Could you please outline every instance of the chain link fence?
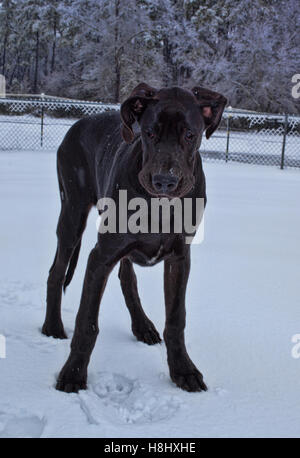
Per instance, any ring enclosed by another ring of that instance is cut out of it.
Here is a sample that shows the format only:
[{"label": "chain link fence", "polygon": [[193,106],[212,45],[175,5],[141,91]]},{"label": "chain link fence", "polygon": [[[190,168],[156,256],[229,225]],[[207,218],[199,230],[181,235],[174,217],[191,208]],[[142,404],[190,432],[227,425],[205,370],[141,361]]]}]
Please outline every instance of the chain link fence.
[{"label": "chain link fence", "polygon": [[85,116],[96,114],[113,109],[118,110],[120,105],[110,105],[94,102],[87,102],[75,100],[63,99],[58,99],[54,97],[44,96],[39,96],[27,98],[16,98],[11,96],[6,98],[0,98],[0,151],[7,150],[21,151],[26,150],[56,150],[70,127],[79,119]]},{"label": "chain link fence", "polygon": [[[232,161],[257,164],[271,165],[279,167],[300,167],[300,117],[286,114],[282,115],[252,112],[227,108],[224,113],[220,127],[209,140],[203,139],[200,151],[204,160],[211,161]],[[59,99],[47,96],[21,98],[10,96],[6,98],[0,98],[0,151],[46,150],[56,150],[61,142],[65,134],[72,124],[84,116],[100,113],[110,110],[119,110],[119,105],[106,104],[95,102],[87,102],[75,100]]]},{"label": "chain link fence", "polygon": [[243,111],[227,108],[224,113],[220,127],[216,132],[209,140],[203,138],[201,149],[203,158],[214,161],[234,161],[248,163],[278,166],[282,168],[287,167],[300,167],[300,117],[285,114],[281,115]]}]

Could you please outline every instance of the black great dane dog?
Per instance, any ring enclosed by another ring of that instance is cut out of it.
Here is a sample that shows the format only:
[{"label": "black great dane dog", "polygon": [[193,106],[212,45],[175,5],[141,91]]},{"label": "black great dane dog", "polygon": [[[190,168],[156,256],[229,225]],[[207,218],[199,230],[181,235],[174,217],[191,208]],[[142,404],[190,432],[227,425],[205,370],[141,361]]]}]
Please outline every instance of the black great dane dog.
[{"label": "black great dane dog", "polygon": [[[120,112],[113,111],[85,118],[74,124],[66,135],[58,151],[57,166],[61,203],[61,209],[57,229],[58,244],[54,261],[49,273],[47,288],[47,311],[42,331],[45,335],[60,338],[66,338],[61,317],[61,301],[62,291],[71,281],[78,259],[82,236],[90,209],[103,197],[109,197],[117,201],[119,189],[127,190],[128,200],[140,196],[148,201],[152,198],[202,198],[206,202],[205,177],[199,152],[203,131],[208,139],[219,125],[227,100],[223,95],[201,87],[194,87],[191,91],[177,87],[156,89],[142,82],[133,91],[130,96],[121,106]],[[100,303],[108,277],[115,265],[120,262],[119,278],[127,307],[131,316],[133,333],[137,339],[150,345],[162,342],[158,332],[143,310],[139,297],[133,263],[145,266],[164,260],[164,282],[166,317],[164,335],[171,379],[179,387],[188,391],[199,391],[207,389],[202,376],[187,354],[184,337],[185,319],[185,296],[190,267],[190,244],[185,243],[185,233],[133,233],[120,231],[115,233],[99,233],[97,243],[89,256],[70,354],[58,377],[56,388],[66,392],[76,392],[87,387],[87,368],[98,332],[98,315]],[[138,126],[138,133],[134,134],[133,125]]]}]

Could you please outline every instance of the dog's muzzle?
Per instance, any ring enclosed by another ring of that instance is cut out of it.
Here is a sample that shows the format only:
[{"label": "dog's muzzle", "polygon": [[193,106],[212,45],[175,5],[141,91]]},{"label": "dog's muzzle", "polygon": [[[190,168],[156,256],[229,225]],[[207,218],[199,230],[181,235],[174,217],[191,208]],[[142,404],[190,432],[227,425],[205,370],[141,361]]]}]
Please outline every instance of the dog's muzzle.
[{"label": "dog's muzzle", "polygon": [[179,182],[179,177],[173,174],[167,173],[159,173],[161,174],[156,174],[152,175],[152,185],[154,190],[159,194],[166,194],[166,195],[176,190],[177,187]]}]

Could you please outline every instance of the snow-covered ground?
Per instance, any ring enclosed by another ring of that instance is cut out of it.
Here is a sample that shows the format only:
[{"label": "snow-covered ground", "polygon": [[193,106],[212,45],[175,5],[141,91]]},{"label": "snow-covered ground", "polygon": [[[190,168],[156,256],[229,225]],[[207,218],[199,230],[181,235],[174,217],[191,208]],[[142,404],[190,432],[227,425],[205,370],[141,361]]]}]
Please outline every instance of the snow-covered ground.
[{"label": "snow-covered ground", "polygon": [[[299,275],[300,253],[300,173],[298,169],[281,171],[273,167],[205,163],[208,192],[204,243],[192,247],[192,267],[187,296],[187,317],[186,344],[192,358],[204,375],[210,391],[193,394],[181,391],[170,382],[164,344],[151,347],[136,341],[131,334],[129,316],[124,304],[116,269],[112,274],[105,292],[100,313],[100,332],[89,368],[89,389],[76,394],[65,394],[54,389],[55,377],[68,356],[70,340],[60,341],[43,336],[40,332],[45,310],[45,292],[47,273],[53,259],[56,243],[55,230],[59,209],[54,153],[28,153],[9,152],[0,154],[0,194],[1,208],[0,244],[1,256],[0,285],[0,333],[6,337],[6,359],[0,359],[0,437],[249,437],[300,436],[300,359],[291,358],[292,336],[300,332],[300,288]],[[88,253],[96,239],[96,212],[91,212],[76,273],[63,301],[63,317],[69,338],[73,331]],[[164,322],[162,265],[150,268],[136,268],[141,295],[146,311],[162,333]]]}]

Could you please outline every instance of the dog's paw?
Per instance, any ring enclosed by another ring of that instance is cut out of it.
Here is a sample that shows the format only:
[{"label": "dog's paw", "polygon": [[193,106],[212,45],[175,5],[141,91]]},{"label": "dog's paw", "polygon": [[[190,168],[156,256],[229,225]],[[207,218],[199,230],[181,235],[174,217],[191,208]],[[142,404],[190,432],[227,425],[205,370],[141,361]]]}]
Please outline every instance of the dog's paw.
[{"label": "dog's paw", "polygon": [[207,391],[207,387],[203,380],[203,376],[190,359],[188,356],[187,358],[177,359],[175,364],[170,366],[170,375],[173,382],[180,388],[186,391],[191,392]]},{"label": "dog's paw", "polygon": [[172,374],[171,378],[174,383],[180,388],[186,391],[190,392],[194,392],[207,391],[207,387],[203,380],[203,378],[202,374],[198,371],[194,371],[193,373],[185,374]]},{"label": "dog's paw", "polygon": [[68,393],[78,393],[79,390],[83,390],[87,388],[87,372],[86,367],[88,366],[78,359],[78,358],[70,356],[68,360],[60,372],[58,378],[57,377],[56,389]]},{"label": "dog's paw", "polygon": [[86,381],[74,381],[62,380],[58,379],[56,385],[56,390],[62,391],[68,393],[78,393],[79,390],[86,390],[87,386]]},{"label": "dog's paw", "polygon": [[149,320],[144,323],[132,328],[132,331],[134,335],[137,339],[138,340],[145,343],[149,345],[153,345],[162,342],[160,336],[153,323]]},{"label": "dog's paw", "polygon": [[53,324],[50,324],[45,321],[45,322],[42,328],[42,334],[43,334],[49,337],[52,337],[60,339],[67,339],[67,336],[64,330],[64,328],[62,322],[57,322]]}]

